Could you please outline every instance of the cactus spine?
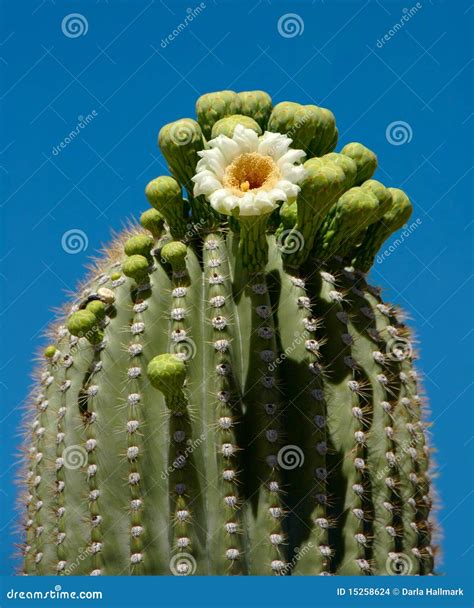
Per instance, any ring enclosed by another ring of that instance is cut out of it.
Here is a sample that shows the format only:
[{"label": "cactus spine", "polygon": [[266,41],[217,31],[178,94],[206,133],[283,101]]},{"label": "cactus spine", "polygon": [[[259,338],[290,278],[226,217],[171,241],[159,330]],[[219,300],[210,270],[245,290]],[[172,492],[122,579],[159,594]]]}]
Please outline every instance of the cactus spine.
[{"label": "cactus spine", "polygon": [[273,106],[269,95],[260,91],[242,92],[224,91],[201,96],[196,105],[197,120],[186,118],[162,127],[158,142],[172,174],[151,180],[145,191],[152,208],[142,213],[141,226],[126,232],[111,247],[59,321],[52,328],[31,406],[26,446],[24,574],[148,575],[152,574],[289,575],[430,574],[435,570],[432,537],[429,451],[410,333],[397,309],[381,300],[380,292],[368,284],[366,275],[381,244],[410,217],[411,204],[406,194],[372,179],[378,163],[375,154],[357,142],[333,152],[339,138],[333,114],[327,109],[287,102]]}]

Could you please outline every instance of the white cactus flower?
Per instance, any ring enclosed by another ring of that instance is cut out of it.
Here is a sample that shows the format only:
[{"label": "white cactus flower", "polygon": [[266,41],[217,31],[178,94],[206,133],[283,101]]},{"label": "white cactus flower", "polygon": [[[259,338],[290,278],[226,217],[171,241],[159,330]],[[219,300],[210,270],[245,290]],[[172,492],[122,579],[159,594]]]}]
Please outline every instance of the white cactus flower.
[{"label": "white cactus flower", "polygon": [[232,138],[221,135],[209,141],[207,149],[198,153],[201,158],[197,163],[196,174],[193,178],[195,196],[204,195],[215,210],[226,215],[247,216],[258,216],[267,214],[274,210],[279,203],[295,198],[300,190],[299,184],[305,175],[305,169],[300,163],[305,155],[304,151],[290,148],[292,141],[288,136],[278,133],[266,132],[260,137],[252,130],[238,124],[235,129]]}]

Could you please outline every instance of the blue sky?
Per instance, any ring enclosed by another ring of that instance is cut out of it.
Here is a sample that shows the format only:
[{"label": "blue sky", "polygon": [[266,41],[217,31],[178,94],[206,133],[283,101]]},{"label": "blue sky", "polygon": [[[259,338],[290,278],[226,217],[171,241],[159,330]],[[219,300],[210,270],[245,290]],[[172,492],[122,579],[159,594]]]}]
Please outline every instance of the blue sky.
[{"label": "blue sky", "polygon": [[[166,171],[155,142],[160,125],[180,117],[193,115],[195,98],[205,92],[227,88],[238,90],[265,89],[277,101],[290,100],[327,106],[336,114],[342,144],[359,140],[378,153],[380,165],[377,177],[388,185],[402,187],[414,201],[416,228],[408,238],[373,269],[372,279],[385,288],[386,299],[405,307],[420,342],[420,364],[431,405],[441,507],[438,516],[444,530],[442,571],[464,576],[472,569],[472,451],[474,444],[472,417],[472,128],[474,119],[471,88],[472,64],[469,45],[474,9],[465,1],[446,3],[424,0],[397,32],[392,29],[416,2],[243,1],[206,0],[194,18],[172,41],[168,37],[200,3],[196,1],[39,1],[1,2],[0,51],[1,104],[0,173],[2,208],[1,282],[3,301],[0,313],[2,325],[2,536],[2,570],[11,571],[13,484],[22,404],[29,387],[33,353],[43,344],[41,334],[69,289],[84,275],[84,263],[124,223],[147,207],[143,192],[147,181]],[[88,123],[70,144],[64,140],[84,116]],[[63,19],[71,13],[80,13],[77,28]],[[81,231],[78,242],[64,235],[70,231]],[[279,20],[290,12],[297,15],[285,23]]]}]

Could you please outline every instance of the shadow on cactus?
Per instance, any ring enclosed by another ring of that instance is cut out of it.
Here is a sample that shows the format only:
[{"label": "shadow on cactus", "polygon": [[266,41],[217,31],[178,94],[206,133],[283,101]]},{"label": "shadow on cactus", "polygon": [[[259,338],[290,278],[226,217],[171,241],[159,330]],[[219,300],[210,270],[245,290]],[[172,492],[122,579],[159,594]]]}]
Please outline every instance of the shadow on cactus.
[{"label": "shadow on cactus", "polygon": [[33,419],[26,438],[27,468],[24,567],[25,574],[132,575],[314,575],[429,574],[433,572],[429,455],[410,333],[394,306],[383,303],[378,289],[366,283],[366,276],[382,243],[408,220],[413,208],[406,194],[372,179],[378,163],[375,154],[359,143],[349,143],[334,153],[338,138],[334,115],[327,109],[284,101],[273,107],[269,95],[260,91],[239,93],[224,91],[201,96],[196,105],[197,120],[184,119],[162,127],[158,142],[172,175],[155,178],[145,189],[151,207],[141,215],[141,225],[116,240],[73,303],[68,315],[54,326],[32,401]]}]

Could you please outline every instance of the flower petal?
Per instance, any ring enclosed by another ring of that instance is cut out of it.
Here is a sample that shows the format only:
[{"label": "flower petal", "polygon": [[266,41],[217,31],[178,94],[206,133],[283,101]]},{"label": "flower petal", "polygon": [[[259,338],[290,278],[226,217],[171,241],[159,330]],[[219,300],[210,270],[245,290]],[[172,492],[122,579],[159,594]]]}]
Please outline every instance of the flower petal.
[{"label": "flower petal", "polygon": [[237,206],[239,200],[237,196],[233,195],[228,189],[222,188],[212,193],[209,197],[209,201],[212,207],[217,211],[224,214],[229,215],[231,214],[233,209]]},{"label": "flower petal", "polygon": [[277,202],[286,202],[287,198],[287,196],[284,190],[276,187],[276,188],[271,189],[269,192],[269,196],[272,201],[272,202],[276,203]]},{"label": "flower petal", "polygon": [[239,124],[234,129],[233,137],[233,141],[237,143],[240,149],[240,153],[249,153],[254,152],[257,150],[259,143],[259,137],[256,132],[251,129],[246,128]]},{"label": "flower petal", "polygon": [[294,183],[300,183],[304,178],[306,174],[306,171],[303,165],[293,165],[286,162],[284,166],[280,167],[280,171],[281,175],[284,179],[288,180]]},{"label": "flower petal", "polygon": [[293,141],[284,134],[266,131],[260,139],[257,151],[261,154],[270,156],[275,160],[277,160],[287,152],[292,142]]},{"label": "flower petal", "polygon": [[288,199],[296,197],[301,190],[299,186],[287,180],[283,179],[278,182],[275,187],[282,190],[286,195]]},{"label": "flower petal", "polygon": [[193,190],[194,196],[204,195],[207,196],[211,194],[217,189],[222,188],[221,182],[217,179],[212,171],[206,170],[198,173],[192,178],[195,184]]},{"label": "flower petal", "polygon": [[226,165],[231,163],[236,157],[242,153],[239,144],[232,139],[224,135],[220,135],[207,143],[213,149],[217,149],[220,151],[224,158]]},{"label": "flower petal", "polygon": [[278,159],[277,164],[280,168],[283,164],[288,163],[293,164],[302,160],[306,155],[304,151],[295,149],[290,149]]}]

